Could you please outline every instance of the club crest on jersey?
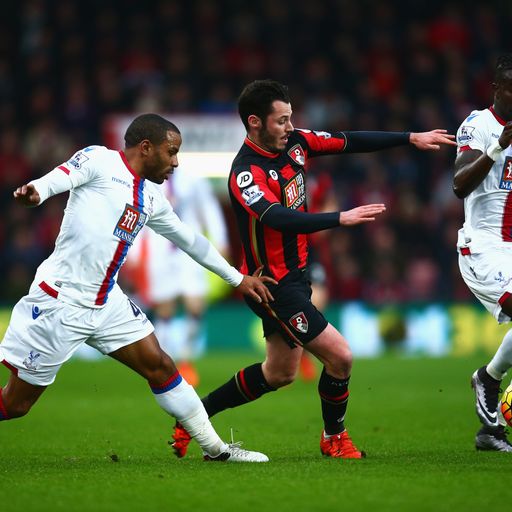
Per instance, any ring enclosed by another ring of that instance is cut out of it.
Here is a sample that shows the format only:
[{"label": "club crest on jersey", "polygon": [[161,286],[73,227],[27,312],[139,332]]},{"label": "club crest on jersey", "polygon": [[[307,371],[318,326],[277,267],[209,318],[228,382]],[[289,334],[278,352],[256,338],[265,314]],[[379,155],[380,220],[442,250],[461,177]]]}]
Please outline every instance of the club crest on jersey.
[{"label": "club crest on jersey", "polygon": [[283,188],[284,204],[287,208],[296,209],[300,207],[305,201],[306,196],[305,193],[305,181],[303,173],[299,173],[291,179],[287,183]]},{"label": "club crest on jersey", "polygon": [[293,316],[289,319],[289,322],[295,330],[299,332],[304,334],[308,332],[308,321],[304,313],[304,312],[301,311]]},{"label": "club crest on jersey", "polygon": [[130,205],[126,204],[125,208],[122,215],[118,221],[114,230],[114,235],[119,238],[127,242],[131,245],[134,241],[137,234],[141,230],[145,223],[147,216],[145,213],[141,212]]},{"label": "club crest on jersey", "polygon": [[507,156],[503,165],[502,174],[500,182],[500,189],[512,190],[512,157]]},{"label": "club crest on jersey", "polygon": [[294,162],[301,166],[305,165],[305,154],[303,149],[300,144],[296,144],[288,151],[288,155],[291,157]]}]

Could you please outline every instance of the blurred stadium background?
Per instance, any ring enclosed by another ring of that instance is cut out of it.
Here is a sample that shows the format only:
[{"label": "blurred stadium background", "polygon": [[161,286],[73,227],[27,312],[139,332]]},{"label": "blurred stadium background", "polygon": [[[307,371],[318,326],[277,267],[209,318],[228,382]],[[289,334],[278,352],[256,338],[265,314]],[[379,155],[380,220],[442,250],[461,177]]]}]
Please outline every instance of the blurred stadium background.
[{"label": "blurred stadium background", "polygon": [[[231,237],[231,259],[236,264],[239,258],[237,236],[229,209],[225,179],[231,154],[237,150],[244,134],[236,113],[236,97],[245,83],[257,78],[273,78],[290,85],[295,126],[326,130],[427,130],[446,127],[452,134],[470,110],[490,105],[494,62],[498,54],[509,49],[512,3],[495,0],[472,3],[420,0],[407,5],[395,0],[368,1],[328,0],[317,2],[258,0],[243,4],[234,0],[163,0],[144,3],[129,0],[95,2],[27,0],[15,3],[0,22],[0,257],[3,279],[0,289],[0,334],[6,326],[13,303],[27,291],[36,267],[52,250],[67,197],[52,198],[42,209],[24,210],[11,199],[15,186],[44,174],[80,148],[95,143],[121,148],[125,122],[139,112],[159,112],[177,123],[185,135],[181,165],[184,172],[200,172],[209,176],[221,201]],[[387,214],[374,224],[355,229],[339,229],[312,241],[326,270],[330,299],[327,315],[348,337],[357,355],[372,355],[390,349],[426,354],[468,354],[481,350],[492,351],[501,338],[493,321],[474,300],[459,276],[455,248],[456,234],[463,220],[462,204],[452,193],[451,184],[455,152],[452,148],[429,154],[405,148],[380,153],[319,159],[309,170],[319,209],[330,190],[341,210],[366,202],[386,202]],[[207,319],[209,348],[254,348],[261,337],[254,319],[236,295],[228,295],[214,282]]]}]

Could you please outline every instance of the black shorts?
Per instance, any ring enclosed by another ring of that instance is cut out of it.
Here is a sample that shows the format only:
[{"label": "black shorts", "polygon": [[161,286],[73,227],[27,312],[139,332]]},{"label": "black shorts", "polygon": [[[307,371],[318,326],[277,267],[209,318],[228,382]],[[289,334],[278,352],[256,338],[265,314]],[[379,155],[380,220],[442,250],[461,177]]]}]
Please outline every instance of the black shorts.
[{"label": "black shorts", "polygon": [[303,345],[315,338],[327,327],[328,323],[324,316],[311,302],[311,287],[304,270],[294,270],[287,275],[276,285],[267,285],[275,300],[267,304],[258,303],[247,297],[245,299],[250,308],[262,319],[265,338],[276,332],[280,333],[291,348]]}]

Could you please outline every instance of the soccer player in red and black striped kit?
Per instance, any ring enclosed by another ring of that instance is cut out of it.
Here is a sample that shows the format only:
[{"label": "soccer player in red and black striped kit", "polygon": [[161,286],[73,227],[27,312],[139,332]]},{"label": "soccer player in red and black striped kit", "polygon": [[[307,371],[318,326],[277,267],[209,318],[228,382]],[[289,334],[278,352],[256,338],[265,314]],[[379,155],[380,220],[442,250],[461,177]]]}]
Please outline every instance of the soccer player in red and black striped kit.
[{"label": "soccer player in red and black striped kit", "polygon": [[[339,153],[370,152],[411,143],[419,149],[439,149],[440,144],[455,145],[452,135],[447,135],[445,129],[421,133],[396,132],[338,132],[332,133],[295,129],[291,122],[292,109],[287,87],[273,80],[259,80],[246,85],[239,99],[239,114],[247,130],[247,137],[233,163],[229,178],[229,190],[232,206],[236,216],[243,249],[242,272],[248,274],[263,266],[263,273],[279,282],[269,287],[275,300],[267,305],[245,299],[249,306],[262,320],[266,342],[266,360],[240,370],[227,382],[203,398],[203,403],[210,417],[221,411],[247,403],[292,382],[297,374],[302,353],[305,348],[324,364],[318,386],[324,423],[320,443],[322,455],[340,458],[362,458],[365,452],[356,449],[345,428],[344,419],[348,401],[352,356],[347,340],[330,324],[311,302],[311,288],[305,273],[308,252],[306,235],[321,230],[370,222],[386,209],[383,204],[363,205],[348,211],[325,213],[308,213],[306,201],[306,176],[305,165],[308,158]],[[188,433],[177,423],[173,436],[175,453],[180,457],[185,455],[188,444]]]}]

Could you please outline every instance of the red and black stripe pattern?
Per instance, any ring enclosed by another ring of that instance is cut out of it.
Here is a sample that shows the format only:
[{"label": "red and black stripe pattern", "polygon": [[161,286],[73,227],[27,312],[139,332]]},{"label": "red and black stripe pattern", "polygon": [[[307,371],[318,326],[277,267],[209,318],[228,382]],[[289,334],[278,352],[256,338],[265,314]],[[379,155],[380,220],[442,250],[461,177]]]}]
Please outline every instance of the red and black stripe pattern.
[{"label": "red and black stripe pattern", "polygon": [[307,260],[307,235],[276,230],[265,224],[265,214],[276,204],[292,210],[307,212],[305,163],[309,157],[342,152],[345,147],[346,139],[342,133],[336,134],[296,130],[290,136],[286,149],[279,153],[271,153],[259,147],[247,138],[234,161],[229,179],[229,190],[232,206],[236,217],[243,248],[243,260],[241,272],[250,273],[263,264],[266,274],[280,280],[292,270],[305,267]]}]

